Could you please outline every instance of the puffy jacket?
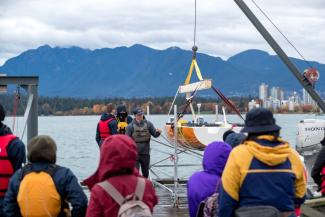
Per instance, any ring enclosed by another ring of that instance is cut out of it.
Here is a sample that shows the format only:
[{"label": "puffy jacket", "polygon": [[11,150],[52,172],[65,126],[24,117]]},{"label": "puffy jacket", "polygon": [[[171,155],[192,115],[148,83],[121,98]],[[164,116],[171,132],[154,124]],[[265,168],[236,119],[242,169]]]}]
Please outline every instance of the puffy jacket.
[{"label": "puffy jacket", "polygon": [[[85,216],[86,211],[87,207],[87,198],[78,182],[78,181],[74,174],[67,168],[63,167],[59,167],[59,168],[52,177],[57,190],[61,197],[61,199],[66,200],[70,203],[72,208],[71,213],[73,217],[80,217]],[[22,170],[18,170],[13,176],[10,181],[8,190],[4,199],[4,209],[3,209],[5,216],[10,217],[17,217],[21,216],[19,206],[17,202],[17,198],[20,185],[20,179]],[[34,171],[44,171],[50,164],[44,163],[33,163],[32,166]]]},{"label": "puffy jacket", "polygon": [[221,217],[232,217],[235,209],[242,206],[265,205],[270,205],[275,207],[281,212],[294,211],[295,205],[299,205],[303,203],[305,199],[306,189],[306,183],[303,164],[299,157],[298,153],[286,142],[279,138],[275,139],[273,136],[267,135],[257,137],[256,141],[249,140],[233,149],[228,160],[222,176],[222,189],[220,193],[220,202],[219,200],[220,209],[219,213]]},{"label": "puffy jacket", "polygon": [[[132,139],[125,135],[114,135],[105,140],[101,147],[100,156],[100,160],[98,168],[94,174],[83,182],[91,189],[91,194],[86,217],[101,217],[105,216],[116,217],[118,213],[119,206],[101,187],[95,184],[106,180],[110,182],[124,197],[133,193],[134,193],[139,174],[135,167],[137,155],[135,143]],[[154,206],[158,203],[157,198],[152,183],[146,179],[146,184],[144,193],[143,202],[147,204],[152,212]],[[120,171],[129,171],[124,173]]]},{"label": "puffy jacket", "polygon": [[[110,119],[114,119],[110,121],[108,123],[108,127],[111,135],[117,134],[117,122],[114,115],[106,113],[103,113],[100,120],[101,121],[108,121]],[[101,137],[100,126],[100,122],[97,124],[96,135],[96,140],[98,144],[99,145],[100,145],[102,141]]]},{"label": "puffy jacket", "polygon": [[216,184],[221,181],[220,178],[227,161],[231,148],[229,145],[223,142],[213,142],[207,146],[204,152],[203,159],[203,171],[197,172],[192,175],[189,179],[187,185],[187,189],[188,201],[190,217],[195,217],[197,212],[198,205],[204,200],[208,197],[212,195],[216,190]]}]

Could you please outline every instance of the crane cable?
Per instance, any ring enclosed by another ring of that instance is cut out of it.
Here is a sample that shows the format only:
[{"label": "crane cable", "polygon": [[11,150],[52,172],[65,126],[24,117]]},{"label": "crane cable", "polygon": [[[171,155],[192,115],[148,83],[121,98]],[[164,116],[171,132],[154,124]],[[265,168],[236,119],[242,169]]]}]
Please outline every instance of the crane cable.
[{"label": "crane cable", "polygon": [[298,54],[310,68],[314,68],[313,67],[310,63],[311,62],[307,61],[301,53],[294,45],[285,35],[279,28],[270,18],[259,6],[254,0],[251,0],[253,3],[258,9],[269,21],[277,30],[285,39],[294,49]]},{"label": "crane cable", "polygon": [[197,17],[197,1],[195,0],[195,8],[194,6],[195,10],[194,25],[194,41],[193,39],[194,43],[193,47],[197,46],[196,45],[196,31]]}]

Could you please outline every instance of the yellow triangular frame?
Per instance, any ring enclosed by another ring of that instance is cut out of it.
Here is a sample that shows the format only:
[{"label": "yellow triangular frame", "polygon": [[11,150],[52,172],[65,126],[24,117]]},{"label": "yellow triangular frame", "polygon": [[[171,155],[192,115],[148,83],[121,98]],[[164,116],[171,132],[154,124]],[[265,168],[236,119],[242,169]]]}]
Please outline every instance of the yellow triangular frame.
[{"label": "yellow triangular frame", "polygon": [[184,84],[189,84],[190,82],[193,71],[194,67],[195,68],[196,74],[199,80],[201,81],[203,80],[202,75],[200,71],[199,67],[195,58],[193,58],[191,64],[190,68],[185,81]]}]

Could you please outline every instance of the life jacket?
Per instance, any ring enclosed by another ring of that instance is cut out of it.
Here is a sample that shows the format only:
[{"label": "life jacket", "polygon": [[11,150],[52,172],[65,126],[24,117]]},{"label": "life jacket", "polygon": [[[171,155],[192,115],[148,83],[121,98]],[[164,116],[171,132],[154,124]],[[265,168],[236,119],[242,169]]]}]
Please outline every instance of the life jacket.
[{"label": "life jacket", "polygon": [[145,120],[143,126],[140,126],[134,123],[132,123],[133,127],[133,132],[132,137],[136,143],[145,143],[150,141],[151,135],[149,131],[147,122]]},{"label": "life jacket", "polygon": [[8,157],[7,148],[8,146],[11,142],[12,141],[17,138],[17,137],[11,134],[6,134],[8,135],[0,136],[0,183],[0,198],[4,197],[8,187],[9,181],[14,172],[14,170],[13,166]]},{"label": "life jacket", "polygon": [[121,121],[119,121],[118,124],[118,130],[117,130],[119,134],[125,134],[127,125],[128,125],[127,122]]},{"label": "life jacket", "polygon": [[64,204],[65,202],[61,200],[61,197],[57,190],[56,186],[53,180],[53,176],[60,167],[56,165],[50,165],[46,170],[36,171],[32,168],[32,164],[29,164],[22,168],[22,173],[21,173],[19,190],[17,198],[17,201],[20,208],[20,212],[23,217],[42,217],[51,216],[55,217],[60,216],[64,216]]},{"label": "life jacket", "polygon": [[116,118],[111,118],[109,119],[104,121],[102,120],[99,121],[99,132],[101,140],[105,140],[107,137],[111,136],[111,132],[109,126],[108,126],[111,121],[115,119]]},{"label": "life jacket", "polygon": [[320,187],[322,195],[325,195],[325,165],[322,169],[321,174],[321,189]]}]

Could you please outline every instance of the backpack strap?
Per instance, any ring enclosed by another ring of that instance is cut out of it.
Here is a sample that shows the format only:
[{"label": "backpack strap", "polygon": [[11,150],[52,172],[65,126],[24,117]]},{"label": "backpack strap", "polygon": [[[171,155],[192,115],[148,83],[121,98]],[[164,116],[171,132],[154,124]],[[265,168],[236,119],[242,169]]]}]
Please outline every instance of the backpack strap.
[{"label": "backpack strap", "polygon": [[120,193],[112,184],[107,181],[103,181],[105,182],[101,182],[97,184],[104,189],[117,203],[121,206],[125,200],[125,199]]},{"label": "backpack strap", "polygon": [[135,189],[135,194],[141,202],[143,199],[143,198],[145,187],[145,179],[143,178],[138,177],[137,180],[138,180],[137,182],[136,191]]}]

